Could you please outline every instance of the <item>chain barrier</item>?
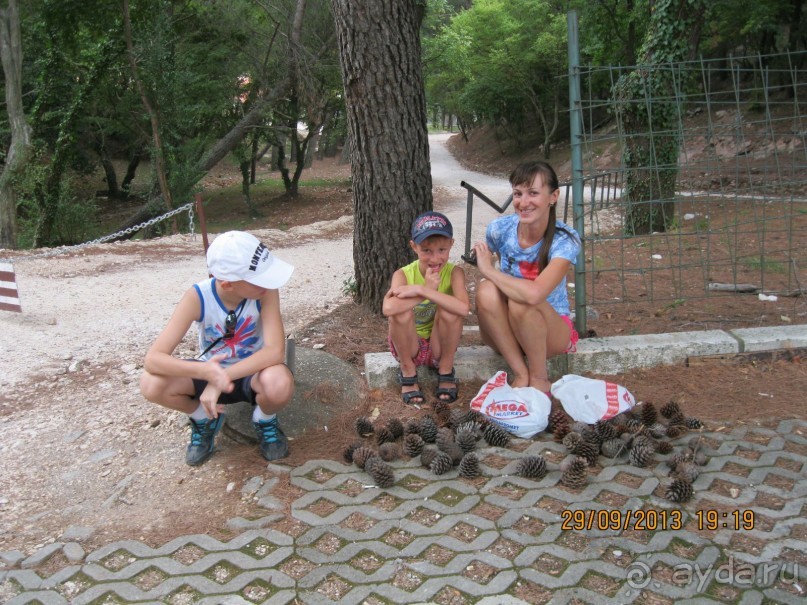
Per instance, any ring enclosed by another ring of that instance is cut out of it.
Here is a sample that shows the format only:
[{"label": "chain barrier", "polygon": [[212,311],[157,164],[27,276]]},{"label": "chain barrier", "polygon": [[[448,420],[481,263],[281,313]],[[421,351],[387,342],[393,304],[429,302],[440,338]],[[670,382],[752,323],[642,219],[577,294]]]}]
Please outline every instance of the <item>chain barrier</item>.
[{"label": "chain barrier", "polygon": [[188,211],[189,217],[189,233],[195,240],[193,201],[182,206],[177,207],[166,213],[160,216],[154,217],[144,222],[134,226],[128,227],[115,233],[103,236],[93,240],[72,246],[64,246],[39,253],[31,256],[19,257],[14,257],[7,259],[1,259],[7,262],[13,262],[56,256],[71,251],[80,250],[90,246],[107,242],[149,227],[157,223],[172,217],[184,211]]}]

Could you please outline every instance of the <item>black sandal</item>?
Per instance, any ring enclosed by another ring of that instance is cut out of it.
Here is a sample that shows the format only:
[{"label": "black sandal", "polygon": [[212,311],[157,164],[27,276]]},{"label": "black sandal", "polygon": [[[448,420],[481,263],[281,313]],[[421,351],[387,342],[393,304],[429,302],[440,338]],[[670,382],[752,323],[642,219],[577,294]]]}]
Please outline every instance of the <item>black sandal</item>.
[{"label": "black sandal", "polygon": [[[452,366],[452,371],[448,374],[438,374],[438,387],[435,394],[438,400],[445,403],[452,403],[457,400],[458,396],[458,382],[455,375],[455,370]],[[452,387],[439,387],[439,383],[450,383],[456,385]]]},{"label": "black sandal", "polygon": [[[418,389],[413,391],[404,392],[400,393],[403,401],[406,405],[418,405],[425,402],[425,397],[422,391]],[[402,372],[399,369],[398,376],[398,381],[401,386],[409,386],[418,385],[418,379],[417,372],[414,376],[408,377],[403,376]],[[411,401],[414,399],[419,399],[419,401]]]}]

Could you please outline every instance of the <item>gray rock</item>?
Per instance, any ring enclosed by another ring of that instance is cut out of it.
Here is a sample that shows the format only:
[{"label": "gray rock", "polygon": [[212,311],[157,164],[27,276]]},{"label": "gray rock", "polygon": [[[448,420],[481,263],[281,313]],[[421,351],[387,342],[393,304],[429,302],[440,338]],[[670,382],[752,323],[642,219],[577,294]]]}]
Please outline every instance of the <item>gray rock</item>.
[{"label": "gray rock", "polygon": [[263,478],[260,476],[254,476],[248,480],[243,486],[241,490],[241,494],[243,499],[249,499],[253,497],[258,491],[260,489],[264,482]]},{"label": "gray rock", "polygon": [[25,554],[18,550],[11,550],[9,551],[0,551],[0,563],[1,563],[8,567],[12,567],[17,565],[21,561],[25,558]]}]

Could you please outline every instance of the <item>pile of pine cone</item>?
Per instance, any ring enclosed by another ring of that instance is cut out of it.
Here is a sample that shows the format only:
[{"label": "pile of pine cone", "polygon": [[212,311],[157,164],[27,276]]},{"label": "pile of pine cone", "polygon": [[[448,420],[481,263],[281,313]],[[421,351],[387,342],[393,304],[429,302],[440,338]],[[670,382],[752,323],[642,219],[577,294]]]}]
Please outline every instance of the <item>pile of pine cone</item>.
[{"label": "pile of pine cone", "polygon": [[[567,448],[569,455],[561,464],[561,483],[572,488],[582,488],[587,482],[587,468],[596,464],[600,454],[613,459],[625,457],[633,466],[646,467],[653,463],[656,453],[664,455],[673,452],[672,440],[678,439],[691,430],[701,429],[703,425],[697,418],[685,416],[677,403],[672,401],[658,409],[650,402],[640,403],[629,412],[621,413],[610,419],[591,425],[579,422],[571,423],[561,408],[550,413],[548,431]],[[674,502],[684,502],[692,497],[692,483],[698,474],[697,466],[706,464],[706,455],[699,451],[700,437],[695,437],[688,447],[670,457],[672,482],[665,488],[665,497]]]},{"label": "pile of pine cone", "polygon": [[[363,416],[356,419],[355,426],[359,439],[343,449],[345,463],[356,465],[367,472],[379,488],[391,487],[395,481],[393,468],[389,463],[405,456],[409,458],[420,457],[421,463],[434,474],[441,475],[456,467],[460,476],[469,478],[480,475],[479,459],[475,451],[480,438],[490,446],[508,447],[512,436],[499,425],[478,412],[465,409],[452,409],[448,403],[435,402],[432,414],[407,419],[393,418],[378,424]],[[588,469],[596,464],[600,455],[615,459],[624,458],[636,467],[647,467],[655,461],[656,453],[664,455],[673,453],[672,441],[704,426],[697,418],[685,416],[677,403],[672,401],[658,409],[650,402],[641,403],[629,411],[592,425],[571,421],[561,408],[550,413],[547,430],[568,449],[568,455],[560,464],[560,484],[575,489],[583,488],[588,482]],[[674,502],[685,502],[693,496],[692,484],[707,459],[701,448],[701,439],[699,435],[669,458],[671,482],[665,489],[665,497]],[[519,460],[515,472],[523,477],[541,480],[548,472],[546,459],[539,455],[527,455]]]},{"label": "pile of pine cone", "polygon": [[369,418],[363,416],[356,419],[355,428],[360,439],[344,448],[343,457],[347,464],[353,463],[367,472],[379,487],[391,487],[394,483],[393,467],[388,463],[405,456],[411,458],[420,457],[422,465],[438,476],[457,466],[461,477],[474,477],[480,474],[478,457],[474,451],[480,438],[492,446],[507,447],[511,439],[510,433],[478,412],[465,409],[452,409],[448,403],[436,402],[432,413],[418,418],[401,419],[394,418],[376,426]]}]

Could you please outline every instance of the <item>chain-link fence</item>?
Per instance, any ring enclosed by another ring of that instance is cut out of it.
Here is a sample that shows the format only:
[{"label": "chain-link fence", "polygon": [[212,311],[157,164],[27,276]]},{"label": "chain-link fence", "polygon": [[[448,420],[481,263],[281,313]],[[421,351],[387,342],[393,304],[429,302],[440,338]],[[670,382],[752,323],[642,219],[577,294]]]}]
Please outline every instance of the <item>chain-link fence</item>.
[{"label": "chain-link fence", "polygon": [[584,250],[577,280],[585,295],[578,298],[577,316],[589,305],[602,312],[607,305],[628,302],[665,301],[672,306],[686,300],[734,295],[738,292],[783,296],[801,295],[807,283],[807,115],[806,52],[777,55],[733,57],[654,66],[573,68],[571,73],[579,72],[579,98],[572,98],[572,120],[578,119],[578,160],[572,171],[585,195],[576,195],[575,225],[584,225]]}]

